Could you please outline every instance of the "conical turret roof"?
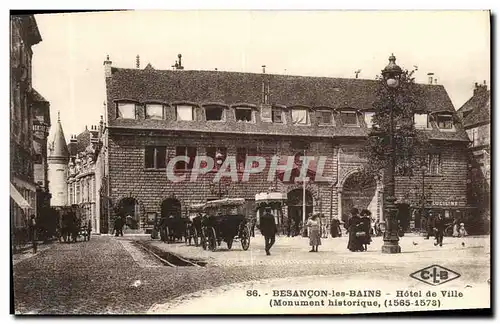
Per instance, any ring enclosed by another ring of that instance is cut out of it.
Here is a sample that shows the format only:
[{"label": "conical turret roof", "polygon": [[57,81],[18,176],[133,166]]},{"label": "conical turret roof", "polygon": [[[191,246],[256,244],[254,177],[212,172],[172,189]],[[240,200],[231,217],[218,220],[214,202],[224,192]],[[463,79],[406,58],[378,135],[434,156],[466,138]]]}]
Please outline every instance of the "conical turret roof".
[{"label": "conical turret roof", "polygon": [[50,144],[48,158],[63,158],[69,159],[69,152],[65,138],[62,126],[60,119],[58,114],[58,122],[57,120],[54,136],[52,141]]}]

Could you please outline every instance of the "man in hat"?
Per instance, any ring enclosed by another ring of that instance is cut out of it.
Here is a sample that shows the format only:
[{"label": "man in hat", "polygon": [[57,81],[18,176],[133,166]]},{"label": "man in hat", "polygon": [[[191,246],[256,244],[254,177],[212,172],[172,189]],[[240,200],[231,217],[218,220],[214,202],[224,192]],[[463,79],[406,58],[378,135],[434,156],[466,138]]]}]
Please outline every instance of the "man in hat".
[{"label": "man in hat", "polygon": [[264,213],[260,217],[260,228],[261,232],[265,239],[265,247],[266,255],[270,255],[270,250],[275,242],[275,236],[277,232],[277,228],[274,217],[271,212],[271,207],[266,207]]}]

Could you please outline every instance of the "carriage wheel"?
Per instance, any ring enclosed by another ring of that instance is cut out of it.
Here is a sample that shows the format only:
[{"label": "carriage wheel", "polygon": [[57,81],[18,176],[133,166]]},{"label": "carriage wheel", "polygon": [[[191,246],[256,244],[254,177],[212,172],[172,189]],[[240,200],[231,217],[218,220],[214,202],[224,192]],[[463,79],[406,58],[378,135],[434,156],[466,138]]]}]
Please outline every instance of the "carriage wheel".
[{"label": "carriage wheel", "polygon": [[198,233],[196,228],[194,228],[193,239],[194,237],[194,242],[195,246],[199,246],[199,240]]},{"label": "carriage wheel", "polygon": [[242,226],[241,230],[240,231],[240,235],[239,235],[242,247],[242,248],[244,251],[248,250],[248,249],[250,245],[250,238],[249,231],[247,226]]},{"label": "carriage wheel", "polygon": [[217,248],[217,239],[215,229],[212,227],[209,231],[211,230],[211,237],[209,239],[209,248],[211,251],[215,251]]},{"label": "carriage wheel", "polygon": [[233,242],[233,238],[228,238],[226,241],[228,249],[230,250],[232,247]]},{"label": "carriage wheel", "polygon": [[206,229],[204,228],[202,229],[201,238],[201,243],[203,250],[207,250],[207,240]]}]

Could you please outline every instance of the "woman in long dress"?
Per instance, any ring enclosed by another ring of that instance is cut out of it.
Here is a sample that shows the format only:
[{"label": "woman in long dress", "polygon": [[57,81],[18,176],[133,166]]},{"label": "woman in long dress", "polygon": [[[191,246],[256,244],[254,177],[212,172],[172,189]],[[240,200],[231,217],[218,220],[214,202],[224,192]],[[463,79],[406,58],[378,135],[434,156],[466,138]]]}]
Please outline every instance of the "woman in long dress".
[{"label": "woman in long dress", "polygon": [[371,213],[369,210],[365,209],[361,211],[361,231],[357,231],[359,232],[363,232],[365,236],[360,236],[359,239],[361,242],[363,246],[363,250],[367,252],[367,247],[371,242],[371,237],[370,233],[371,225]]},{"label": "woman in long dress", "polygon": [[309,234],[309,240],[310,246],[313,248],[309,251],[311,252],[318,252],[318,246],[321,245],[320,222],[318,215],[312,215],[308,220],[306,224],[308,228]]},{"label": "woman in long dress", "polygon": [[357,208],[353,208],[351,211],[351,217],[348,221],[346,225],[349,234],[348,249],[353,252],[362,251],[363,251],[363,247],[362,244],[356,234],[360,229],[361,219],[359,216],[359,212]]}]

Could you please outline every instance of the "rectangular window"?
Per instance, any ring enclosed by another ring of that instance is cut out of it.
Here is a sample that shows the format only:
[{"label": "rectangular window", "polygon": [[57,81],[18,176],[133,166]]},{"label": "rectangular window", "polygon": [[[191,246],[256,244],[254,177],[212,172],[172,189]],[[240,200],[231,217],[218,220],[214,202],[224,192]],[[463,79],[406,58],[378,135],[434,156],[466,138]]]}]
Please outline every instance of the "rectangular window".
[{"label": "rectangular window", "polygon": [[237,121],[253,122],[252,113],[252,109],[250,108],[245,108],[237,107],[239,108],[235,108],[235,117]]},{"label": "rectangular window", "polygon": [[118,103],[117,106],[117,118],[124,119],[135,119],[136,117],[136,107],[135,103]]},{"label": "rectangular window", "polygon": [[145,168],[152,169],[165,169],[166,167],[166,155],[167,151],[166,146],[160,146],[152,147],[154,146],[149,146],[145,148]]},{"label": "rectangular window", "polygon": [[174,167],[178,170],[190,170],[193,168],[194,162],[196,155],[196,148],[194,147],[186,147],[182,146],[180,147],[176,147],[176,156],[185,156],[188,158],[188,162],[184,161],[178,161]]},{"label": "rectangular window", "polygon": [[332,113],[331,111],[318,111],[317,113],[318,123],[321,125],[332,125],[333,122]]},{"label": "rectangular window", "polygon": [[194,107],[190,105],[177,105],[176,108],[176,119],[179,121],[191,121],[195,120],[194,111]]},{"label": "rectangular window", "polygon": [[358,120],[356,112],[352,112],[348,111],[350,112],[341,112],[341,120],[343,125],[348,126],[358,126]]},{"label": "rectangular window", "polygon": [[367,128],[372,128],[374,123],[373,120],[373,118],[375,114],[374,112],[365,112],[364,115],[365,125],[366,123]]},{"label": "rectangular window", "polygon": [[272,122],[275,123],[283,123],[282,114],[282,109],[276,108],[272,108]]},{"label": "rectangular window", "polygon": [[294,124],[305,125],[309,124],[309,115],[308,110],[304,109],[293,109],[292,112],[292,123]]},{"label": "rectangular window", "polygon": [[221,121],[223,120],[223,116],[224,108],[222,107],[205,107],[205,113],[207,122],[208,121]]},{"label": "rectangular window", "polygon": [[437,154],[428,154],[427,161],[428,159],[428,174],[435,175],[437,175],[441,173],[441,156],[438,152]]},{"label": "rectangular window", "polygon": [[145,118],[148,119],[155,119],[160,120],[164,119],[164,106],[161,104],[147,104],[146,107],[146,113]]},{"label": "rectangular window", "polygon": [[79,203],[80,201],[80,185],[78,182],[76,185],[76,203]]},{"label": "rectangular window", "polygon": [[414,120],[415,128],[418,129],[424,129],[431,128],[429,123],[428,114],[419,114],[415,113],[414,116]]},{"label": "rectangular window", "polygon": [[454,128],[453,125],[453,119],[452,115],[438,115],[437,118],[437,124],[439,129],[446,129],[450,130]]},{"label": "rectangular window", "polygon": [[472,143],[473,146],[477,146],[480,145],[480,142],[478,128],[470,128],[472,129],[467,129],[466,131],[469,137],[469,139]]}]

